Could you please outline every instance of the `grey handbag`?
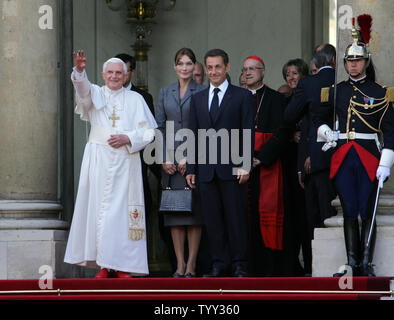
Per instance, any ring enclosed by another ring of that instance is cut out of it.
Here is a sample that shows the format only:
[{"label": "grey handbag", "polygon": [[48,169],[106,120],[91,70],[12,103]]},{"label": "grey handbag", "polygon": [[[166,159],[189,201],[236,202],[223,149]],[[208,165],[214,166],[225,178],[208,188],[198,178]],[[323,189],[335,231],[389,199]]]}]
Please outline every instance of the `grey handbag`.
[{"label": "grey handbag", "polygon": [[192,190],[186,186],[184,189],[172,189],[170,186],[170,181],[171,175],[168,180],[168,184],[166,188],[162,190],[161,200],[160,204],[159,211],[165,213],[181,213],[188,214],[192,213]]}]

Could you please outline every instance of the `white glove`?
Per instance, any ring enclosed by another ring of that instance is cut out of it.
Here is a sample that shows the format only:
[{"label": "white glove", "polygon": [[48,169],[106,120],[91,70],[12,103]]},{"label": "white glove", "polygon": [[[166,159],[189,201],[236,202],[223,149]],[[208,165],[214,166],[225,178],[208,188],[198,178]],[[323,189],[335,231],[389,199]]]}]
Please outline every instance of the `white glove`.
[{"label": "white glove", "polygon": [[323,145],[322,150],[323,151],[325,152],[326,151],[330,149],[331,148],[335,148],[337,144],[334,140],[333,142],[328,142]]},{"label": "white glove", "polygon": [[390,168],[385,166],[379,165],[379,166],[376,173],[376,178],[378,179],[379,183],[379,188],[383,188],[383,184],[386,179],[386,178],[390,176]]},{"label": "white glove", "polygon": [[327,151],[328,149],[336,147],[337,143],[336,142],[338,139],[338,132],[334,132],[329,126],[324,124],[319,127],[317,133],[317,142],[327,142],[323,145],[322,149],[323,151]]},{"label": "white glove", "polygon": [[376,176],[379,181],[379,187],[383,189],[383,183],[386,179],[386,178],[390,176],[390,169],[394,161],[394,151],[390,149],[384,148],[382,151],[380,159],[379,166],[377,170]]}]

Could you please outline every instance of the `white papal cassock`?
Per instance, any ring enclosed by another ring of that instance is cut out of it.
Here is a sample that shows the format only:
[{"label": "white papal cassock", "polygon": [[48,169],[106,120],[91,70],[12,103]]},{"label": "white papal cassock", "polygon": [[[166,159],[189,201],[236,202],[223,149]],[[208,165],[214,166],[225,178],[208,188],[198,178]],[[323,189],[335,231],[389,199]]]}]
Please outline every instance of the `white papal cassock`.
[{"label": "white papal cassock", "polygon": [[[138,275],[145,275],[149,273],[148,266],[147,253],[143,186],[139,151],[152,141],[154,136],[154,129],[157,125],[142,96],[135,92],[122,88],[116,91],[111,90],[106,86],[100,87],[89,82],[85,72],[79,73],[74,69],[71,76],[76,92],[77,105],[75,112],[80,115],[82,120],[90,121],[91,129],[88,141],[85,148],[82,163],[79,184],[74,213],[69,235],[64,261],[68,263],[91,267],[99,266]],[[132,144],[117,149],[110,147],[107,142],[111,134],[127,134]]]}]

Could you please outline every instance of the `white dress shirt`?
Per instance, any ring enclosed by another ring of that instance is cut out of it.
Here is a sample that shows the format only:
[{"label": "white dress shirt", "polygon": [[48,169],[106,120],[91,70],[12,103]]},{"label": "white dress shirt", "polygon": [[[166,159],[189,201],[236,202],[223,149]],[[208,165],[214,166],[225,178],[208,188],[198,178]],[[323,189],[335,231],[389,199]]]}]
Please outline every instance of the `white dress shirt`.
[{"label": "white dress shirt", "polygon": [[[219,106],[220,107],[221,102],[224,96],[229,84],[227,80],[227,78],[218,88],[221,90],[218,92]],[[209,92],[209,102],[208,100],[209,111],[213,98],[214,94],[214,90],[216,87],[211,84],[210,83]]]},{"label": "white dress shirt", "polygon": [[358,82],[366,78],[366,75],[364,75],[364,76],[358,79],[355,79],[350,76],[349,76],[352,81],[354,82]]}]

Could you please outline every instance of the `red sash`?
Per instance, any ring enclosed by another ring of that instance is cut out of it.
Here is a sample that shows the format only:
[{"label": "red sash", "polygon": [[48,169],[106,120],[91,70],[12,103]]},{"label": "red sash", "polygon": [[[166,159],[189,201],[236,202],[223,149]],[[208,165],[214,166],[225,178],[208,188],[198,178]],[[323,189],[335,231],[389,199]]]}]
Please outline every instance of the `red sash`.
[{"label": "red sash", "polygon": [[[284,214],[283,191],[283,182],[281,161],[278,159],[274,164],[267,168],[260,166],[260,177],[259,206],[260,228],[265,247],[275,250],[283,250],[283,224]],[[259,151],[272,135],[272,133],[255,132],[255,150]]]},{"label": "red sash", "polygon": [[330,178],[333,179],[337,173],[345,157],[352,146],[354,146],[367,173],[371,181],[374,181],[376,177],[376,172],[379,165],[379,160],[364,148],[354,141],[350,141],[342,146],[336,151],[332,157],[331,161],[330,174]]}]

